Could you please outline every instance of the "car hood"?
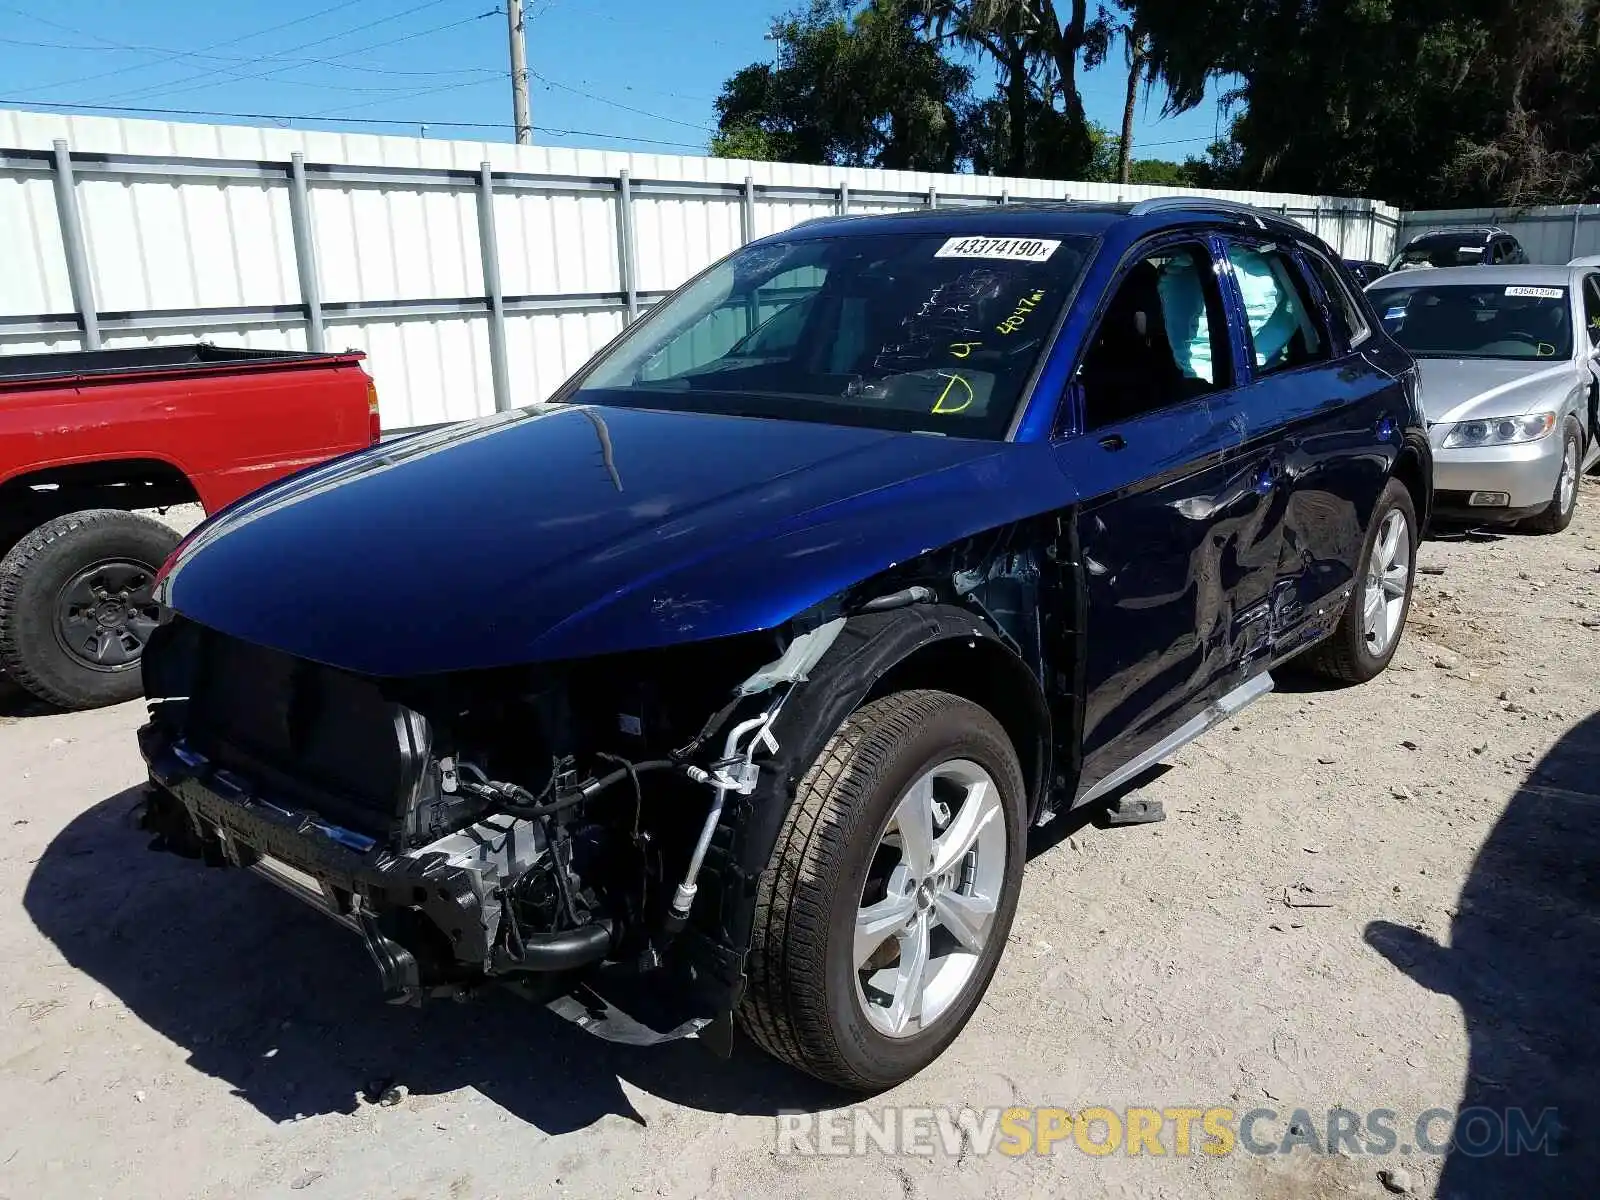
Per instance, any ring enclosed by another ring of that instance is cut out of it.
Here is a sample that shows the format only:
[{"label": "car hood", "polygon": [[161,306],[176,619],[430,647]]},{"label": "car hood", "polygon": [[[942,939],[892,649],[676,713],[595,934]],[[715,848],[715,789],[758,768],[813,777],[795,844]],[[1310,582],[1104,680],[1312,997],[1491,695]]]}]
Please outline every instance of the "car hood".
[{"label": "car hood", "polygon": [[378,446],[296,476],[227,508],[194,533],[163,582],[161,597],[173,610],[223,633],[358,673],[392,676],[475,669],[632,650],[774,627],[802,610],[898,562],[963,537],[1071,501],[1046,447],[817,424],[607,407],[539,406]]},{"label": "car hood", "polygon": [[1570,360],[1543,360],[1521,361],[1478,359],[1420,359],[1418,363],[1426,417],[1430,425],[1489,417],[1512,416],[1535,410],[1541,404],[1557,406],[1573,385],[1578,370]]}]

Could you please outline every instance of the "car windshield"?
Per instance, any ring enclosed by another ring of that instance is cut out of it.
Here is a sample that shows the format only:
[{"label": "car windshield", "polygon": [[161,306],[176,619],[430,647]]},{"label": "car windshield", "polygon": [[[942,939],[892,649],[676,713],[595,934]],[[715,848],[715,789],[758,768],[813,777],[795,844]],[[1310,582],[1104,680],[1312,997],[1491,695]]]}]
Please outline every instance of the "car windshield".
[{"label": "car windshield", "polygon": [[1093,239],[902,233],[865,234],[765,242],[738,251],[665,301],[592,364],[566,399],[576,402],[791,419],[993,439],[1005,438],[1025,389],[1093,245]]},{"label": "car windshield", "polygon": [[1442,268],[1481,265],[1484,261],[1486,246],[1481,242],[1471,245],[1460,235],[1447,235],[1442,237],[1423,238],[1407,246],[1392,262],[1390,270],[1424,267]]},{"label": "car windshield", "polygon": [[1375,288],[1368,293],[1382,317],[1383,326],[1403,347],[1417,357],[1527,359],[1571,357],[1573,343],[1568,292],[1564,287],[1508,284],[1502,280],[1494,284],[1428,284]]}]

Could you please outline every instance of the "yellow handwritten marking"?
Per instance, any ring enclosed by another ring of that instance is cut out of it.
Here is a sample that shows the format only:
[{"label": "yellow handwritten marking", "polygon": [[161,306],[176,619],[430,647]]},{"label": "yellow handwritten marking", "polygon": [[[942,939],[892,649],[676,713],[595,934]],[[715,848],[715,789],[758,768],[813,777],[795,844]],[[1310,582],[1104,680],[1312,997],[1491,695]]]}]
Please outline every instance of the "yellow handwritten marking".
[{"label": "yellow handwritten marking", "polygon": [[1554,356],[1555,352],[1555,346],[1545,343],[1538,343],[1536,349],[1536,353],[1538,357],[1547,357]]},{"label": "yellow handwritten marking", "polygon": [[960,342],[951,344],[950,349],[954,357],[961,359],[968,358],[974,349],[981,348],[981,342]]},{"label": "yellow handwritten marking", "polygon": [[[971,384],[962,375],[953,373],[946,376],[949,381],[931,411],[935,414],[952,415],[965,411],[974,402],[975,394]],[[958,381],[966,391],[966,399],[959,407],[947,408],[943,406]]]},{"label": "yellow handwritten marking", "polygon": [[1013,313],[996,327],[1001,334],[1006,335],[1022,327],[1027,317],[1043,298],[1046,293],[1042,290],[1036,290],[1031,295],[1020,298]]}]

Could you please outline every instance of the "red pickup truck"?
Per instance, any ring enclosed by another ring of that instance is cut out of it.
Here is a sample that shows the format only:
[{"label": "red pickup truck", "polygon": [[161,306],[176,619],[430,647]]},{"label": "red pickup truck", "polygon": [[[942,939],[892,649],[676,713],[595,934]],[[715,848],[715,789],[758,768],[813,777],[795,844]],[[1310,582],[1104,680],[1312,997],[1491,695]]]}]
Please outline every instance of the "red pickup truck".
[{"label": "red pickup truck", "polygon": [[327,354],[187,345],[0,357],[0,672],[47,702],[74,709],[130,700],[140,694],[139,659],[157,617],[151,594],[155,573],[180,540],[174,528],[137,511],[197,502],[210,514],[277,478],[378,441],[377,393],[358,352]]}]

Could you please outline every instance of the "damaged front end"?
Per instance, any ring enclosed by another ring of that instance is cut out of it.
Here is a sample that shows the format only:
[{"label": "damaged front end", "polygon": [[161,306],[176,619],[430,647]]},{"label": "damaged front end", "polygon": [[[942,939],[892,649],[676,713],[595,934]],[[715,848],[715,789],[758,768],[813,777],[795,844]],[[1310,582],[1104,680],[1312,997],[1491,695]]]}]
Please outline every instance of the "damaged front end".
[{"label": "damaged front end", "polygon": [[791,629],[565,663],[398,680],[360,676],[250,644],[175,615],[150,642],[144,668],[152,718],[138,736],[153,782],[142,818],[157,848],[254,871],[359,933],[378,967],[388,1000],[413,1003],[495,982],[512,983],[597,1033],[636,1043],[692,1033],[736,1005],[754,880],[728,853],[729,798],[750,798],[773,773],[779,715],[847,623],[841,617]]}]

